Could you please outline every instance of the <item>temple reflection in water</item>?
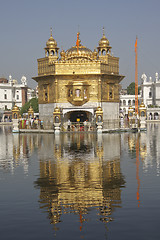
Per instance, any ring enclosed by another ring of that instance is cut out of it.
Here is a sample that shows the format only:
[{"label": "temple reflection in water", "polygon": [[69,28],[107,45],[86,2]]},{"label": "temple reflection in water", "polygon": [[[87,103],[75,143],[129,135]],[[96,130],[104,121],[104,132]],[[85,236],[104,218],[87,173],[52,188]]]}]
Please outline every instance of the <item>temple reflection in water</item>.
[{"label": "temple reflection in water", "polygon": [[[61,215],[67,213],[73,213],[78,214],[80,218],[80,222],[85,220],[90,207],[96,207],[98,211],[98,219],[104,222],[108,222],[112,220],[112,214],[115,209],[116,208],[121,206],[121,187],[124,186],[124,179],[121,173],[120,166],[120,135],[116,134],[110,135],[98,136],[94,134],[83,134],[74,134],[55,136],[54,141],[52,141],[52,136],[44,136],[43,141],[43,147],[39,150],[40,162],[40,176],[36,182],[36,186],[40,186],[40,200],[41,208],[47,208],[49,214],[50,222],[54,224],[61,221]],[[113,149],[113,144],[114,146],[114,152]]]},{"label": "temple reflection in water", "polygon": [[144,173],[151,170],[156,172],[157,176],[159,175],[160,155],[160,130],[160,124],[147,124],[148,127],[147,132],[136,133],[110,134],[97,135],[93,133],[88,134],[82,133],[61,134],[57,136],[50,134],[11,134],[11,127],[0,127],[1,140],[0,145],[0,171],[9,171],[15,174],[15,169],[20,166],[23,167],[24,172],[27,176],[33,153],[38,153],[39,175],[34,183],[35,188],[40,189],[39,201],[40,203],[40,208],[46,212],[51,224],[54,224],[55,229],[60,226],[59,222],[65,221],[64,215],[73,213],[78,218],[80,230],[82,230],[84,222],[88,220],[91,208],[96,210],[96,218],[100,221],[107,223],[113,220],[113,212],[122,206],[121,188],[125,186],[125,177],[122,173],[121,167],[121,163],[123,152],[128,153],[136,164],[135,173],[135,179],[137,183],[137,200],[139,206],[142,198],[139,172],[139,166],[141,166]]}]

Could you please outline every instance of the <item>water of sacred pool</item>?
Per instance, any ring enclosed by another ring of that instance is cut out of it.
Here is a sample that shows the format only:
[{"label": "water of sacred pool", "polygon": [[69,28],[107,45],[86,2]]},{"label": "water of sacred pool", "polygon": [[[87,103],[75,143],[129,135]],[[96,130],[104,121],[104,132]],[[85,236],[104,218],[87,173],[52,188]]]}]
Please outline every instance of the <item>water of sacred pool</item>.
[{"label": "water of sacred pool", "polygon": [[133,133],[98,134],[92,133],[65,133],[57,135],[51,134],[13,134],[10,127],[0,126],[0,231],[2,240],[8,240],[12,239],[21,240],[36,239],[40,240],[61,239],[75,240],[82,239],[102,239],[131,239],[150,239],[160,239],[159,225],[160,207],[160,193],[159,189],[160,175],[160,124],[147,124],[147,132]]}]

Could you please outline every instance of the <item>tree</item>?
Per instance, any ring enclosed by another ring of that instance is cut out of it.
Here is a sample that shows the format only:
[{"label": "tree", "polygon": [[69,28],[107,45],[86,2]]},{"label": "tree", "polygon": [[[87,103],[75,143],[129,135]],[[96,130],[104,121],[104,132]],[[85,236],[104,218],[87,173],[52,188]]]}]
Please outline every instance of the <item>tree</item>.
[{"label": "tree", "polygon": [[[132,82],[127,88],[127,94],[130,95],[135,95],[135,82]],[[140,92],[141,87],[138,87],[138,95]]]},{"label": "tree", "polygon": [[23,115],[23,113],[27,113],[30,106],[32,106],[33,109],[35,113],[38,113],[39,111],[38,102],[38,98],[33,98],[31,99],[23,105],[20,111],[20,114]]}]

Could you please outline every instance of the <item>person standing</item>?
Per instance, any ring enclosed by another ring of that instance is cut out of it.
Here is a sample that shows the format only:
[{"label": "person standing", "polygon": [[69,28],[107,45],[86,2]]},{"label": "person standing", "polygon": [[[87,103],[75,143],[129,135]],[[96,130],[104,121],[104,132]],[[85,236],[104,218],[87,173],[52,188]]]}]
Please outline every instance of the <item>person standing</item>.
[{"label": "person standing", "polygon": [[68,120],[68,131],[70,131],[71,127],[71,122],[69,118]]},{"label": "person standing", "polygon": [[84,131],[87,131],[87,121],[85,119],[84,124]]}]

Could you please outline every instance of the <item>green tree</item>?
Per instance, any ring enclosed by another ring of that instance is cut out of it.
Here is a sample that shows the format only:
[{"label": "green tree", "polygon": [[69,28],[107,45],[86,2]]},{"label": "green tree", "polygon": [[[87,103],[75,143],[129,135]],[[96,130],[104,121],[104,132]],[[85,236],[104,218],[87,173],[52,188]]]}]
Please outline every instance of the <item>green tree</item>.
[{"label": "green tree", "polygon": [[[130,95],[135,95],[135,82],[132,82],[127,88],[127,94]],[[140,92],[141,87],[138,87],[138,95]]]},{"label": "green tree", "polygon": [[38,102],[38,98],[33,98],[31,99],[23,105],[20,111],[20,114],[23,115],[23,113],[27,113],[30,106],[32,106],[33,109],[35,113],[38,113],[39,111]]}]

